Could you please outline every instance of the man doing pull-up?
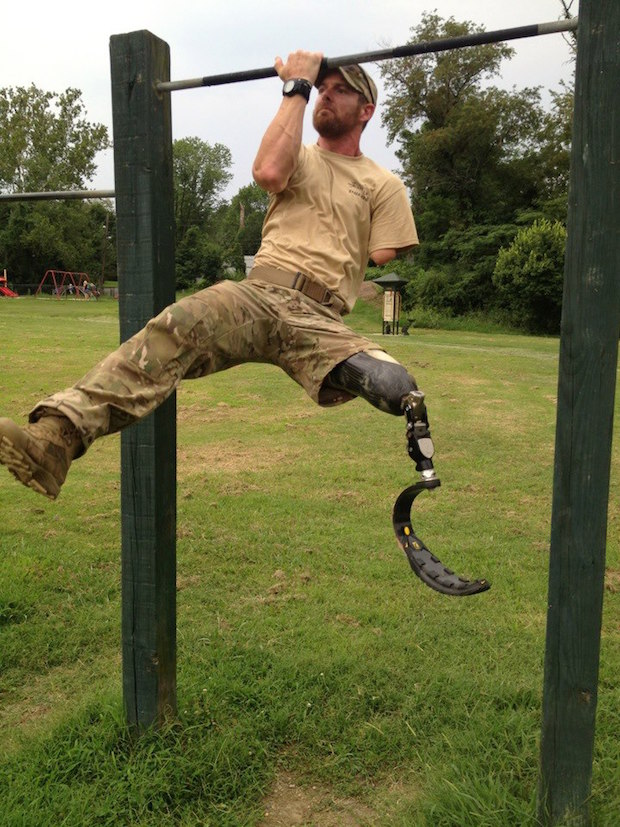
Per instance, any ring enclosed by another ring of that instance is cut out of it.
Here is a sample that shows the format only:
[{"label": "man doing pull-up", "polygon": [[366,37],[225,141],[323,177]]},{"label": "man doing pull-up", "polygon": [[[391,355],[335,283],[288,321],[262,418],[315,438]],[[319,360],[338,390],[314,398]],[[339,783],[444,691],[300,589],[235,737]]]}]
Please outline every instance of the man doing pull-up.
[{"label": "man doing pull-up", "polygon": [[[225,280],[172,304],[68,389],[44,398],[29,415],[29,423],[21,427],[9,419],[0,419],[0,460],[21,483],[55,500],[72,461],[83,454],[96,438],[118,431],[149,414],[171,394],[182,379],[198,378],[245,362],[268,362],[282,367],[320,406],[336,405],[359,395],[381,410],[416,421],[420,439],[410,440],[410,453],[421,473],[432,476],[432,448],[422,395],[407,370],[369,340],[351,331],[341,319],[351,310],[358,295],[369,259],[381,266],[419,243],[407,194],[401,180],[360,153],[361,134],[377,108],[377,87],[359,64],[321,72],[322,54],[297,50],[285,62],[277,58],[274,65],[283,83],[281,104],[263,137],[252,168],[255,181],[271,194],[261,244],[248,278],[240,282]],[[318,142],[302,145],[303,117],[313,86],[319,90],[312,116]]]}]

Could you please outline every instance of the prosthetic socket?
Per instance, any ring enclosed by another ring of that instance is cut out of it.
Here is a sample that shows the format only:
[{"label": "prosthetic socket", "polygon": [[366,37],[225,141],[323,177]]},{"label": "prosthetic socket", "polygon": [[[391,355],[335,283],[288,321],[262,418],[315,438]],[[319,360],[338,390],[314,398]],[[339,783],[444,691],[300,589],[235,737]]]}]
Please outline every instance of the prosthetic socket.
[{"label": "prosthetic socket", "polygon": [[332,370],[327,379],[330,386],[363,398],[382,411],[397,415],[405,415],[407,422],[407,450],[424,480],[435,480],[436,476],[432,460],[434,448],[430,432],[423,392],[418,389],[414,380],[400,363],[376,358],[365,352],[360,352],[350,357]]}]

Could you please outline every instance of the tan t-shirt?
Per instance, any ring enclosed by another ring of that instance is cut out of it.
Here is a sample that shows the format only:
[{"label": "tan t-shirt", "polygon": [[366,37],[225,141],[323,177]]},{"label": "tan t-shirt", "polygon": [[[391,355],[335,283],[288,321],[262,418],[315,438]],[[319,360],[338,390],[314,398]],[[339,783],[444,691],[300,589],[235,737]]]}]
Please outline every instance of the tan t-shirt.
[{"label": "tan t-shirt", "polygon": [[368,260],[373,251],[392,248],[402,251],[419,243],[406,189],[400,179],[365,156],[350,157],[327,151],[315,144],[301,147],[298,164],[285,191],[271,196],[269,208],[264,222],[262,243],[253,263],[257,266],[269,266],[291,272],[301,272],[321,283],[343,300],[348,311],[353,307],[363,280]]}]

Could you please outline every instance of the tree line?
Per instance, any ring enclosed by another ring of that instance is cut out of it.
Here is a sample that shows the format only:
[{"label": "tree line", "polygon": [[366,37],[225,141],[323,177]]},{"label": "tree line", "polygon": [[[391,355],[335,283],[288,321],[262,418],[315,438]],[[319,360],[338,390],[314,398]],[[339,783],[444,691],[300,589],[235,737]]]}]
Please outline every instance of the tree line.
[{"label": "tree line", "polygon": [[[483,314],[537,332],[557,332],[560,318],[573,92],[569,85],[549,93],[550,103],[544,106],[541,87],[506,90],[492,84],[515,51],[504,43],[383,62],[380,66],[386,92],[381,118],[400,163],[400,173],[409,190],[422,244],[412,255],[388,265],[406,280],[404,311],[452,315]],[[243,187],[229,202],[221,196],[232,179],[229,148],[190,136],[173,142],[177,287],[205,286],[222,277],[241,277],[245,270],[243,256],[256,253],[269,197],[254,184]],[[95,155],[110,145],[106,127],[88,122],[78,89],[55,94],[34,87],[0,89],[0,192],[84,188],[95,172]],[[0,267],[6,267],[15,285],[37,282],[47,268],[87,271],[97,281],[115,277],[115,218],[110,202],[0,203]],[[480,26],[429,13],[411,31],[410,43],[481,32]],[[379,275],[370,267],[368,278]]]}]

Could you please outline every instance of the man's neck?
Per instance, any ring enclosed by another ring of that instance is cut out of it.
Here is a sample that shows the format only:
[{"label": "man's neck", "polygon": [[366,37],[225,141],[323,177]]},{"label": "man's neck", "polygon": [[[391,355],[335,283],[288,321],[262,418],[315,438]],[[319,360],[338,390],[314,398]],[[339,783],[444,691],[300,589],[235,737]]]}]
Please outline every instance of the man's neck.
[{"label": "man's neck", "polygon": [[317,142],[318,146],[323,149],[328,151],[347,156],[356,157],[361,155],[360,142],[360,135],[349,135],[333,138],[319,136]]}]

